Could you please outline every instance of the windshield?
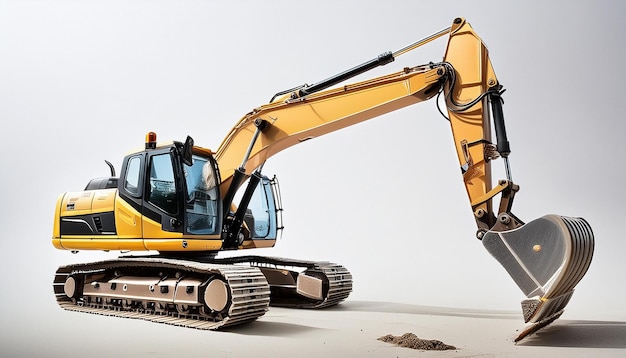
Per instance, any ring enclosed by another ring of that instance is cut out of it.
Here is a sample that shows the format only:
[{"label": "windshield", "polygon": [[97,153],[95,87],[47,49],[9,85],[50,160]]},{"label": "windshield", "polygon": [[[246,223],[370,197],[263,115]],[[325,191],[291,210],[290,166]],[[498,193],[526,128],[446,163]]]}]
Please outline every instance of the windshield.
[{"label": "windshield", "polygon": [[210,161],[206,158],[194,155],[192,166],[183,165],[187,190],[186,207],[186,229],[188,233],[197,234],[215,234],[217,231],[218,213],[217,208],[218,191],[216,186],[217,180],[215,171]]}]

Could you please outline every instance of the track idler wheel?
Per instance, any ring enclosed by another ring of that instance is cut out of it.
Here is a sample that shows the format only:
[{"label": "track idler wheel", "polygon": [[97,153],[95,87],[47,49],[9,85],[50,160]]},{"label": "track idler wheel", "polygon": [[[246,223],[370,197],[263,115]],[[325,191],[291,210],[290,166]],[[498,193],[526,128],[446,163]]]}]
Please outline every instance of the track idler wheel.
[{"label": "track idler wheel", "polygon": [[219,279],[212,279],[207,285],[205,289],[204,296],[204,302],[209,312],[225,312],[228,307],[228,304],[230,300],[229,290],[227,284],[223,281]]},{"label": "track idler wheel", "polygon": [[511,231],[487,231],[482,240],[484,246],[501,264],[528,298],[521,303],[525,322],[537,323],[560,313],[568,303],[576,285],[586,273],[590,265],[594,250],[594,236],[591,228],[585,219],[553,215],[546,215]]},{"label": "track idler wheel", "polygon": [[63,293],[74,302],[78,300],[82,294],[82,286],[83,282],[79,276],[69,275],[63,285]]}]

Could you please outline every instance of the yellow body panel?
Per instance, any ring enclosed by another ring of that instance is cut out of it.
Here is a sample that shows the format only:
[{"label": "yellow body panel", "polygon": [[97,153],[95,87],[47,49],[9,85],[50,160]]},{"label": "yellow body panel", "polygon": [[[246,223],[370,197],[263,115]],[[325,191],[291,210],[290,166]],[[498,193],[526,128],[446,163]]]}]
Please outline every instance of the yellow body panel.
[{"label": "yellow body panel", "polygon": [[245,240],[240,248],[243,249],[264,248],[268,248],[272,247],[276,244],[276,240]]},{"label": "yellow body panel", "polygon": [[102,251],[114,250],[147,251],[142,239],[122,239],[114,237],[105,237],[83,236],[74,235],[68,238],[63,237],[59,240],[53,240],[55,247],[67,250],[104,250]]},{"label": "yellow body panel", "polygon": [[222,248],[222,243],[220,235],[183,235],[183,233],[163,231],[160,224],[144,216],[142,219],[144,231],[144,245],[148,250],[167,251],[216,251]]},{"label": "yellow body panel", "polygon": [[117,189],[104,189],[102,190],[98,190],[94,192],[92,200],[92,212],[97,212],[114,211],[117,200]]},{"label": "yellow body panel", "polygon": [[117,195],[116,194],[115,209],[115,217],[117,236],[120,238],[128,239],[133,238],[143,238],[141,214]]},{"label": "yellow body panel", "polygon": [[183,234],[178,232],[171,232],[163,231],[162,228],[161,223],[158,223],[144,216],[142,218],[143,236],[144,238],[157,239],[178,239],[182,238]]},{"label": "yellow body panel", "polygon": [[[182,233],[163,231],[160,224],[141,215],[138,211],[119,197],[116,189],[103,189],[80,192],[70,192],[60,196],[57,201],[52,242],[55,248],[65,250],[104,250],[143,251],[149,250],[166,251],[216,251],[221,249],[222,244],[220,235],[183,235]],[[70,218],[84,215],[113,212],[115,217],[116,233],[111,235],[60,235],[60,218]],[[75,209],[67,209],[71,206]]]},{"label": "yellow body panel", "polygon": [[60,240],[60,210],[65,194],[63,194],[58,197],[56,202],[55,209],[53,227],[53,235],[52,233],[53,241],[53,245],[58,249],[63,249],[63,248],[58,241]]},{"label": "yellow body panel", "polygon": [[101,190],[93,190],[78,192],[68,192],[64,197],[61,204],[60,211],[61,216],[73,216],[112,211],[114,210],[116,193],[118,189],[103,189]]},{"label": "yellow body panel", "polygon": [[146,248],[150,250],[175,252],[198,251],[216,251],[220,250],[222,246],[222,242],[220,238],[208,239],[184,238],[176,239],[145,239],[144,242]]}]

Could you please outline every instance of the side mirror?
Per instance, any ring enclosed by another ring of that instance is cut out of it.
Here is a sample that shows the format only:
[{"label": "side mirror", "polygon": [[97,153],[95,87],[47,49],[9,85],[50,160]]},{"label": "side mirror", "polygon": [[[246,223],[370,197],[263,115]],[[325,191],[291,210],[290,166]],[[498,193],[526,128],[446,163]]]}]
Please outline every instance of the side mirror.
[{"label": "side mirror", "polygon": [[193,137],[187,136],[186,140],[183,147],[182,153],[182,157],[183,163],[189,166],[193,164],[192,154],[194,143]]}]

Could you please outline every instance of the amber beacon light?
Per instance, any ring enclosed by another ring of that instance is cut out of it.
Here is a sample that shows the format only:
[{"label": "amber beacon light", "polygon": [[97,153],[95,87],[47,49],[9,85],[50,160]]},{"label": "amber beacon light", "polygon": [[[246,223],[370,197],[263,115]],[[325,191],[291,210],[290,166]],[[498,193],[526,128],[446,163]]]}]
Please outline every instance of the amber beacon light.
[{"label": "amber beacon light", "polygon": [[145,149],[155,149],[156,147],[156,145],[157,137],[155,132],[149,132],[146,134],[145,145]]}]

